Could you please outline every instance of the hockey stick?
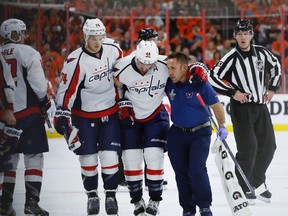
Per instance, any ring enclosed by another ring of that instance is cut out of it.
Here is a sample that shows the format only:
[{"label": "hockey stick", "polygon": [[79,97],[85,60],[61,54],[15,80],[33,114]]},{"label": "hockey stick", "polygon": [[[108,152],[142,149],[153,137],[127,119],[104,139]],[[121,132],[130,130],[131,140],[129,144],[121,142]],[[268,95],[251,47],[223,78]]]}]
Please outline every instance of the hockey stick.
[{"label": "hockey stick", "polygon": [[[249,189],[253,196],[255,196],[255,191],[249,182],[243,171],[240,166],[233,154],[230,148],[225,139],[223,139],[222,142],[227,150],[235,165],[245,183]],[[197,92],[196,96],[198,100],[202,106],[205,110],[210,119],[211,122],[215,128],[217,132],[218,135],[219,133],[219,129],[214,119],[213,118],[211,113],[209,107],[206,106],[199,92],[198,94]]]},{"label": "hockey stick", "polygon": [[80,147],[81,145],[82,144],[78,141],[78,137],[76,142],[73,142],[76,137],[77,137],[78,129],[74,127],[71,132],[70,135],[64,126],[62,126],[63,134],[64,132],[64,137],[67,143],[68,147],[69,150],[73,151]]},{"label": "hockey stick", "polygon": [[[50,133],[53,134],[54,130],[51,123],[50,119],[46,111],[44,118],[45,116],[45,120],[49,129]],[[48,86],[50,90],[52,98],[51,100],[51,104],[54,103],[55,105],[55,101],[54,101],[56,97],[51,83],[52,82],[48,81]]]},{"label": "hockey stick", "polygon": [[49,130],[52,135],[54,131],[52,125],[48,116],[47,112],[45,112],[44,115],[45,120],[47,124]]},{"label": "hockey stick", "polygon": [[48,81],[48,85],[51,93],[52,99],[55,100],[56,96],[54,92],[53,87],[51,81]]}]

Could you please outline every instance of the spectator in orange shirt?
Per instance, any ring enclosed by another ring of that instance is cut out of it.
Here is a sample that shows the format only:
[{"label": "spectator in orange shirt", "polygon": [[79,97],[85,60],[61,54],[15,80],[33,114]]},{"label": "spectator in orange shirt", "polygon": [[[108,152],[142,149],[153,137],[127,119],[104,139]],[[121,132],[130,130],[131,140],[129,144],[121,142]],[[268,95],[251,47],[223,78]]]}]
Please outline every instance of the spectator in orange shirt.
[{"label": "spectator in orange shirt", "polygon": [[187,39],[182,37],[177,33],[170,41],[171,50],[174,52],[178,46],[178,49],[180,45],[180,50],[183,46],[184,47],[188,46],[188,42]]},{"label": "spectator in orange shirt", "polygon": [[[277,39],[272,42],[271,48],[271,52],[278,58],[279,62],[281,62],[281,44],[282,42],[281,37],[281,33],[278,33],[277,35]],[[288,47],[288,41],[286,40],[283,41],[285,53],[287,53],[287,51],[286,51]]]}]

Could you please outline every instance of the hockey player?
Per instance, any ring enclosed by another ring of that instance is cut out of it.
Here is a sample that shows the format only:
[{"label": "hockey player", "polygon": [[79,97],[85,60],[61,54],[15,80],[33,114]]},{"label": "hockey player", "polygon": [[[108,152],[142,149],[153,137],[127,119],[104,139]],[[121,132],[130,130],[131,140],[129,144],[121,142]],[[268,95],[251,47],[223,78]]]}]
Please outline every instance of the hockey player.
[{"label": "hockey player", "polygon": [[[4,58],[2,54],[0,56],[0,96],[1,104],[3,108],[2,117],[2,121],[3,121],[7,124],[11,125],[15,125],[16,123],[16,119],[13,113],[14,109],[14,94],[15,86],[9,67]],[[2,47],[1,45],[0,52],[1,53],[2,51]]]},{"label": "hockey player", "polygon": [[[164,152],[166,145],[166,137],[169,126],[169,117],[165,108],[162,104],[166,82],[168,77],[167,67],[165,62],[158,60],[158,49],[156,44],[152,41],[142,41],[137,45],[135,56],[130,55],[118,61],[114,70],[118,86],[124,88],[123,98],[118,102],[119,106],[119,114],[122,124],[121,130],[122,158],[124,165],[124,172],[128,186],[131,199],[131,203],[135,205],[134,215],[157,215],[159,203],[162,199],[164,167]],[[142,185],[143,179],[143,159],[147,166],[147,182],[150,199],[147,208],[142,197],[143,193]]]},{"label": "hockey player", "polygon": [[[14,95],[14,89],[15,87],[14,82],[10,73],[9,67],[6,62],[2,55],[0,55],[0,209],[2,209],[2,201],[1,203],[2,196],[2,192],[4,177],[4,172],[13,168],[11,159],[10,154],[16,148],[17,142],[20,136],[22,131],[15,129],[16,119],[13,113]],[[3,215],[1,211],[0,210],[0,214]]]},{"label": "hockey player", "polygon": [[167,59],[167,65],[170,77],[167,82],[166,93],[171,105],[171,119],[173,124],[169,130],[167,145],[169,158],[174,171],[175,172],[180,204],[183,209],[183,216],[196,216],[196,206],[199,207],[201,216],[213,216],[210,208],[212,201],[212,193],[206,166],[206,161],[208,157],[212,130],[210,125],[209,117],[197,99],[196,94],[200,93],[207,105],[211,106],[218,122],[220,134],[220,141],[227,137],[228,132],[225,126],[225,119],[223,107],[216,95],[216,93],[207,81],[208,77],[208,68],[201,63],[196,63],[188,66],[189,60],[186,55],[180,52],[176,52],[169,55]]},{"label": "hockey player", "polygon": [[112,70],[116,60],[122,58],[122,51],[116,43],[105,42],[106,34],[106,29],[100,19],[96,18],[86,20],[83,27],[85,45],[72,52],[65,61],[62,71],[62,79],[58,90],[56,99],[57,107],[54,120],[55,129],[61,134],[66,136],[68,143],[79,158],[84,189],[88,195],[87,210],[88,215],[95,215],[99,214],[100,200],[98,193],[98,157],[100,161],[102,177],[106,196],[105,203],[106,212],[109,216],[118,214],[118,206],[116,198],[116,191],[118,184],[118,173],[119,159],[118,155],[121,151],[120,140],[120,124],[118,116],[118,106],[116,102],[116,92],[112,75]]},{"label": "hockey player", "polygon": [[[155,30],[151,28],[144,28],[140,30],[138,34],[138,42],[139,44],[142,40],[147,41],[154,41],[157,45],[158,41],[158,32]],[[167,56],[165,55],[158,55],[158,60],[162,60],[162,61],[166,60]],[[167,189],[167,185],[168,183],[165,179],[163,182],[163,188],[164,190]],[[146,172],[144,173],[145,177],[145,189],[148,189],[147,184],[147,179]],[[131,54],[134,54],[135,56],[135,51]],[[146,166],[145,164],[145,168],[146,170]]]},{"label": "hockey player", "polygon": [[[157,45],[158,39],[158,34],[156,30],[149,28],[142,28],[138,33],[138,40],[137,44],[144,40],[145,41],[154,41]],[[119,185],[118,190],[122,191],[126,191],[127,184],[125,180],[125,177],[123,171],[123,167],[120,159],[119,180]],[[146,172],[144,173],[145,179],[145,189],[149,190],[148,189],[147,184]],[[167,189],[167,181],[164,180],[163,183],[163,188],[164,190]],[[158,55],[158,59],[164,60],[165,58],[166,60],[166,56]],[[129,55],[135,56],[136,50],[135,50]],[[146,170],[146,166],[145,164],[145,168]]]},{"label": "hockey player", "polygon": [[41,63],[41,57],[38,52],[28,45],[22,44],[26,37],[26,25],[22,20],[16,19],[8,19],[1,24],[1,35],[4,39],[4,44],[2,48],[2,53],[6,61],[10,66],[10,72],[15,82],[15,90],[14,113],[17,120],[16,127],[23,130],[15,154],[12,154],[13,168],[5,173],[3,188],[1,215],[14,215],[16,214],[12,206],[16,177],[16,171],[19,160],[19,153],[24,153],[25,173],[25,180],[26,196],[24,212],[25,214],[46,216],[50,214],[46,210],[42,209],[38,204],[40,200],[40,193],[42,185],[43,165],[44,157],[42,152],[48,152],[48,143],[43,118],[43,116],[47,115],[47,111],[50,107],[50,102],[47,96],[47,82],[45,78]]}]

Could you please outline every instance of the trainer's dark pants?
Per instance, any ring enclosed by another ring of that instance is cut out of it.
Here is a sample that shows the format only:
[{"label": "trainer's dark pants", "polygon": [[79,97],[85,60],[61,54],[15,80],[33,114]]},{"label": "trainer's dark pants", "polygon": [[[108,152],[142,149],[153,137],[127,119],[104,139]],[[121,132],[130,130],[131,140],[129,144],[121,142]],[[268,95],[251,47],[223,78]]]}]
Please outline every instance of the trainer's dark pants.
[{"label": "trainer's dark pants", "polygon": [[206,166],[206,161],[208,157],[211,138],[211,127],[209,126],[190,133],[188,132],[184,132],[180,129],[174,126],[169,129],[167,142],[168,154],[172,166],[176,176],[176,181],[179,194],[179,202],[184,211],[195,213],[196,211],[196,205],[201,208],[208,208],[212,202],[212,194]]},{"label": "trainer's dark pants", "polygon": [[[231,117],[237,148],[236,158],[244,173],[252,186],[256,188],[266,181],[265,173],[273,158],[276,147],[275,137],[270,115],[266,104],[257,104],[253,103],[241,104],[235,100],[231,100]],[[239,183],[244,192],[250,191],[236,168],[236,173]]]}]

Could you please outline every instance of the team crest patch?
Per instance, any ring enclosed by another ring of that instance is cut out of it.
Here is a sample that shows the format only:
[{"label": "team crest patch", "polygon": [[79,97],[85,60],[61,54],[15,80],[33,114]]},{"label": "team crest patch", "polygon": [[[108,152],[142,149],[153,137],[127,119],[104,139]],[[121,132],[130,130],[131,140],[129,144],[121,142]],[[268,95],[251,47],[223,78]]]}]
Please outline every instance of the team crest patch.
[{"label": "team crest patch", "polygon": [[192,98],[193,94],[193,92],[191,93],[186,92],[186,97],[188,98]]},{"label": "team crest patch", "polygon": [[176,93],[174,93],[174,89],[173,88],[169,94],[170,99],[173,100],[174,100]]}]

